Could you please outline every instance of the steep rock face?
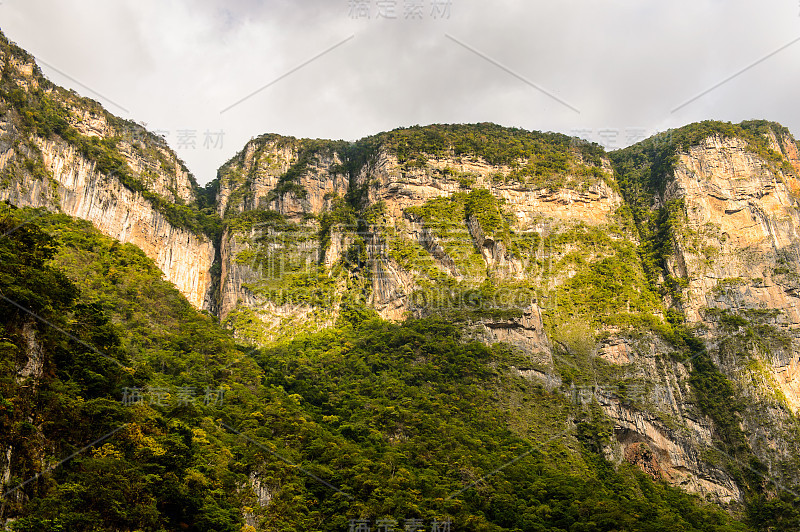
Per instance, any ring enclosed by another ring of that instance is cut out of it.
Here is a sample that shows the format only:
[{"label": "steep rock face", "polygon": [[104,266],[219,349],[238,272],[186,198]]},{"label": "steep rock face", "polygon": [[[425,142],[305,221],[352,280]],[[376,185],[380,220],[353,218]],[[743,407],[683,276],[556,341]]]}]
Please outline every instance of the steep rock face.
[{"label": "steep rock face", "polygon": [[[272,339],[295,333],[303,327],[314,329],[331,325],[336,315],[336,288],[339,280],[333,279],[323,294],[305,291],[305,283],[323,282],[317,276],[320,262],[336,262],[320,255],[315,231],[299,234],[311,236],[291,241],[297,231],[275,232],[270,228],[251,228],[246,231],[229,228],[223,232],[221,252],[221,278],[218,310],[221,322],[227,320],[234,329],[241,328],[247,329],[246,338],[258,344],[268,343]],[[334,234],[333,242],[342,243]],[[328,272],[319,274],[326,280]],[[325,304],[329,304],[328,308],[317,308]]]},{"label": "steep rock face", "polygon": [[244,150],[220,169],[217,209],[227,222],[220,242],[221,272],[218,316],[241,336],[261,344],[301,330],[315,330],[332,324],[337,314],[338,298],[332,289],[344,280],[333,275],[333,269],[347,245],[347,238],[337,232],[335,227],[328,226],[326,248],[320,241],[320,217],[333,210],[333,202],[341,199],[349,191],[349,178],[333,142],[266,135],[248,143]]},{"label": "steep rock face", "polygon": [[[713,421],[698,411],[689,382],[689,372],[685,366],[670,357],[670,348],[661,341],[651,337],[626,342],[628,361],[624,362],[631,370],[631,374],[639,384],[630,386],[625,399],[620,398],[617,389],[610,393],[597,392],[596,396],[604,411],[614,423],[614,441],[608,452],[616,461],[623,460],[636,464],[653,477],[724,503],[742,500],[743,493],[723,468],[710,462],[703,455],[715,449]],[[640,462],[649,453],[645,463]]]},{"label": "steep rock face", "polygon": [[[703,462],[687,468],[697,478],[716,483],[715,498],[741,500],[747,488],[741,482],[735,491],[719,472],[741,467],[748,453],[761,463],[765,473],[759,473],[760,482],[793,483],[797,481],[795,458],[800,443],[796,435],[797,392],[798,318],[796,286],[800,252],[797,228],[800,220],[796,201],[798,156],[796,141],[778,125],[752,121],[737,126],[718,123],[692,125],[677,131],[671,155],[664,146],[644,145],[616,158],[623,179],[639,180],[635,186],[627,185],[632,204],[642,206],[649,197],[636,195],[651,186],[651,215],[640,215],[642,228],[661,227],[648,235],[650,248],[663,252],[662,295],[682,312],[691,328],[702,338],[710,360],[704,363],[693,358],[706,356],[700,352],[659,377],[662,385],[674,379],[700,385],[713,363],[719,382],[729,382],[730,396],[718,401],[729,402],[736,414],[735,425],[719,414],[723,407],[706,403],[703,412],[717,412],[712,425],[696,405],[682,413],[688,404],[703,402],[702,391],[684,386],[682,397],[671,387],[679,409],[668,414],[698,440],[689,447],[706,450]],[[613,341],[600,348],[599,355],[613,364],[644,363],[628,342]],[[636,437],[649,445],[655,461],[667,474],[675,461],[648,433],[653,430],[643,426]],[[713,455],[724,465],[713,476],[703,472]],[[626,415],[615,407],[605,411],[623,427]],[[732,458],[735,439],[746,453]],[[641,452],[624,450],[626,456],[643,461]],[[688,485],[693,491],[708,491],[709,485]],[[702,435],[710,430],[714,440]],[[642,413],[659,411],[646,407]],[[688,454],[682,461],[691,465]]]},{"label": "steep rock face", "polygon": [[230,213],[239,213],[256,209],[276,211],[291,219],[299,220],[304,214],[320,214],[331,197],[346,195],[349,185],[349,178],[333,141],[313,141],[273,135],[265,135],[249,142],[241,152],[219,170],[219,191],[217,197],[217,209],[220,216]]},{"label": "steep rock face", "polygon": [[[219,171],[218,213],[224,216],[228,227],[221,241],[222,271],[219,316],[225,321],[237,307],[245,312],[256,309],[262,320],[278,311],[282,320],[295,312],[289,308],[302,309],[302,316],[309,314],[306,305],[287,302],[284,294],[299,295],[292,287],[301,281],[306,287],[332,282],[363,286],[369,304],[385,319],[399,319],[418,312],[413,297],[420,289],[420,277],[437,270],[459,283],[479,283],[486,279],[487,271],[499,279],[525,280],[530,259],[516,247],[513,255],[505,242],[473,216],[455,220],[451,228],[457,232],[444,235],[428,222],[409,213],[435,200],[454,197],[458,203],[471,191],[485,190],[503,210],[508,228],[518,234],[542,232],[578,224],[596,226],[608,223],[623,201],[608,180],[571,176],[566,179],[574,184],[550,189],[529,185],[511,177],[513,167],[488,163],[479,156],[437,157],[422,165],[403,164],[384,141],[373,146],[367,157],[359,160],[359,147],[342,143],[264,135],[252,141]],[[302,268],[295,264],[271,279],[263,273],[264,259],[281,248],[284,259],[298,253],[306,257]],[[493,329],[498,332],[523,330],[528,322],[521,313],[533,303],[531,297],[520,301],[520,318]],[[544,345],[539,338],[543,330],[523,332],[517,343],[527,346]],[[412,249],[433,269],[401,259],[399,249]],[[306,241],[306,252],[289,251],[286,240]],[[333,271],[342,259],[348,261],[350,273],[344,277]],[[331,303],[323,323],[335,318],[337,303]],[[479,324],[477,336],[488,339],[496,337]],[[309,268],[316,264],[326,270],[309,276]],[[316,232],[318,245],[316,251],[309,248]],[[300,294],[301,303],[308,303],[308,294]],[[458,248],[459,256],[453,256],[453,245]],[[608,173],[607,160],[602,171]],[[270,213],[278,213],[279,222]]]},{"label": "steep rock face", "polygon": [[86,107],[83,103],[66,100],[64,104],[69,113],[69,124],[82,134],[90,138],[95,137],[99,139],[118,138],[116,149],[136,176],[141,182],[145,189],[176,203],[190,204],[196,201],[198,187],[193,178],[184,165],[168,147],[164,141],[135,124],[125,123],[109,116],[102,109]]},{"label": "steep rock face", "polygon": [[[793,337],[800,324],[800,297],[798,281],[800,270],[800,214],[795,191],[799,189],[797,176],[790,170],[800,167],[796,143],[788,136],[778,138],[773,132],[768,140],[776,153],[782,153],[791,166],[782,168],[747,149],[747,144],[743,139],[713,137],[679,155],[672,182],[665,191],[664,200],[682,199],[686,209],[686,231],[676,239],[677,250],[669,265],[676,275],[686,279],[684,308],[688,320],[695,322],[713,322],[708,315],[717,311],[740,313],[771,313],[769,325],[785,331]],[[800,377],[796,369],[800,350],[792,339],[792,346],[762,354],[773,377],[795,412],[800,404]]]},{"label": "steep rock face", "polygon": [[37,338],[37,332],[32,322],[25,322],[22,327],[20,332],[25,341],[26,346],[25,355],[26,361],[24,366],[18,369],[15,379],[18,384],[30,378],[32,388],[36,388],[42,376],[44,365],[44,356],[41,345]]},{"label": "steep rock face", "polygon": [[666,426],[662,420],[646,411],[626,407],[618,401],[603,401],[604,412],[614,421],[614,444],[611,456],[638,466],[652,477],[723,503],[728,503],[742,500],[743,494],[732,478],[719,468],[712,466],[701,458],[701,450],[713,445],[712,428],[708,421],[681,418],[685,428],[681,430]]},{"label": "steep rock face", "polygon": [[[796,327],[800,322],[795,285],[778,267],[786,261],[797,262],[800,241],[798,231],[800,216],[793,191],[798,187],[797,177],[782,171],[746,149],[746,142],[736,138],[710,137],[701,145],[680,154],[673,181],[665,192],[665,201],[681,197],[685,202],[690,234],[686,234],[673,269],[688,279],[686,313],[690,321],[700,321],[700,308],[718,306],[715,290],[721,281],[735,279],[761,279],[753,286],[740,286],[737,295],[742,299],[732,304],[746,307],[779,309],[784,312],[788,324]],[[798,162],[796,145],[789,139],[782,139],[786,145],[794,148],[790,155]]]},{"label": "steep rock face", "polygon": [[97,103],[55,86],[43,78],[32,57],[3,40],[0,53],[3,68],[2,91],[0,98],[0,199],[22,206],[46,207],[88,220],[107,235],[138,246],[157,263],[167,277],[196,307],[209,309],[213,306],[211,268],[215,253],[212,241],[197,231],[182,227],[176,220],[183,205],[197,204],[198,188],[192,177],[163,141],[136,124],[113,117]]},{"label": "steep rock face", "polygon": [[[41,463],[46,463],[47,441],[36,413],[33,399],[41,385],[46,381],[45,370],[50,355],[43,341],[38,321],[26,316],[21,321],[6,327],[5,332],[22,340],[22,348],[9,368],[18,392],[17,400],[21,405],[15,413],[19,419],[35,427],[34,431],[25,438],[25,445],[20,446],[20,440],[16,440],[16,446],[11,439],[7,445],[0,446],[0,485],[5,490],[9,488],[12,475],[19,475],[25,461],[32,458]],[[24,494],[20,491],[10,489],[0,504],[0,509],[23,500]]]},{"label": "steep rock face", "polygon": [[[428,160],[425,168],[409,167],[398,162],[397,157],[386,150],[380,150],[372,163],[363,167],[354,180],[357,184],[368,187],[369,203],[386,202],[386,216],[393,221],[402,219],[405,208],[422,205],[430,199],[451,195],[456,192],[481,188],[487,189],[504,201],[520,226],[531,226],[543,218],[551,218],[564,221],[583,222],[593,225],[607,223],[609,217],[622,203],[622,197],[602,179],[587,185],[581,191],[570,188],[542,188],[517,182],[507,178],[513,169],[506,165],[492,165],[477,157],[445,157]],[[608,171],[608,163],[604,162],[604,169]]]},{"label": "steep rock face", "polygon": [[61,142],[40,140],[38,144],[47,170],[53,175],[51,179],[20,179],[7,188],[0,189],[0,199],[9,200],[16,205],[55,208],[67,214],[91,221],[103,233],[119,240],[137,245],[150,257],[193,305],[199,308],[210,308],[212,299],[210,270],[214,259],[214,247],[211,241],[188,230],[175,227],[140,194],[124,186],[114,177],[97,172],[94,164],[79,155],[74,148]]},{"label": "steep rock face", "polygon": [[[719,461],[709,459],[719,451],[713,420],[699,412],[690,382],[690,373],[686,365],[675,358],[673,348],[653,334],[629,336],[613,331],[613,335],[596,345],[588,359],[577,365],[562,352],[555,351],[550,360],[540,357],[530,358],[530,368],[514,368],[517,374],[553,392],[561,390],[573,404],[585,410],[594,403],[598,405],[610,421],[610,441],[603,451],[607,459],[615,463],[625,461],[638,467],[653,478],[722,503],[741,501],[744,493]],[[556,370],[565,366],[577,370],[588,367],[622,372],[624,385],[608,381],[596,372],[591,385],[566,385]]]},{"label": "steep rock face", "polygon": [[485,320],[481,323],[483,336],[477,336],[489,344],[502,342],[515,347],[528,354],[532,363],[541,367],[552,367],[553,363],[552,354],[552,345],[546,331],[542,316],[541,310],[536,304],[532,304],[519,318],[510,318],[506,320]]},{"label": "steep rock face", "polygon": [[253,306],[257,303],[251,293],[243,288],[243,284],[257,279],[258,272],[246,264],[241,264],[236,261],[236,256],[248,248],[239,242],[239,238],[226,229],[223,233],[221,242],[225,243],[221,248],[221,280],[219,299],[219,315],[223,321],[238,304]]},{"label": "steep rock face", "polygon": [[[557,228],[581,224],[596,226],[610,223],[614,213],[622,204],[622,196],[604,179],[589,180],[571,175],[577,184],[546,189],[512,179],[513,168],[507,165],[493,165],[478,157],[447,156],[428,159],[424,167],[400,163],[396,155],[383,148],[354,177],[354,183],[365,191],[365,205],[381,205],[380,223],[375,225],[376,238],[382,245],[367,246],[374,269],[381,273],[373,276],[371,303],[384,318],[394,319],[415,310],[410,296],[416,287],[413,279],[420,271],[408,271],[409,264],[400,264],[392,252],[393,244],[399,241],[406,241],[422,247],[430,257],[431,266],[460,281],[472,279],[478,281],[484,279],[487,271],[499,279],[525,279],[530,273],[528,254],[510,254],[509,243],[484,230],[475,215],[449,222],[449,226],[433,232],[426,222],[413,216],[410,212],[438,199],[480,190],[488,191],[501,205],[511,230],[518,234],[544,234]],[[477,262],[467,257],[468,265],[448,254],[448,247],[467,247],[460,251],[477,256]],[[603,165],[604,170],[608,169],[607,160]],[[529,300],[521,309],[533,303]]]},{"label": "steep rock face", "polygon": [[263,481],[261,476],[255,472],[251,472],[248,478],[248,482],[244,484],[243,488],[252,490],[255,502],[259,508],[250,508],[242,513],[246,527],[250,527],[256,531],[260,521],[258,509],[267,507],[274,496],[276,491],[275,487],[269,485]]}]

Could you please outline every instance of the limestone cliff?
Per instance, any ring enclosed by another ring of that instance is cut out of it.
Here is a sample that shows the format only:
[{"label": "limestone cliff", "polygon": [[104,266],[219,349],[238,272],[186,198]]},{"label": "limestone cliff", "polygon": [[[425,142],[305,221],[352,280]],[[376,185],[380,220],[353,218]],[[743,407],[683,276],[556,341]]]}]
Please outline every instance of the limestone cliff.
[{"label": "limestone cliff", "polygon": [[159,265],[168,280],[174,283],[192,304],[200,308],[211,308],[213,301],[211,271],[215,251],[213,243],[191,219],[199,199],[199,190],[193,178],[165,143],[136,124],[123,121],[109,114],[97,103],[55,86],[42,77],[32,57],[4,40],[0,44],[0,62],[3,74],[0,98],[0,198],[17,205],[43,207],[88,220],[104,233],[123,242],[130,242],[138,246]]},{"label": "limestone cliff", "polygon": [[[712,434],[727,434],[721,441],[738,440],[741,457],[730,450],[736,446],[706,440],[705,446],[725,472],[742,466],[750,452],[766,471],[759,475],[759,482],[791,483],[796,481],[796,455],[800,445],[795,432],[800,383],[796,370],[800,347],[797,342],[798,317],[796,287],[798,252],[798,156],[797,143],[785,129],[776,124],[754,121],[736,125],[706,122],[675,130],[669,143],[648,141],[613,155],[618,176],[637,217],[651,270],[666,305],[679,313],[704,341],[709,358],[731,385],[730,405],[738,419],[736,425],[721,421],[708,404],[701,409],[716,417],[713,427],[698,414],[704,401],[698,390],[691,390],[675,403],[681,408],[695,404],[691,417],[712,428]],[[676,462],[665,454],[669,445],[659,444],[649,430],[643,431],[658,463],[666,469]],[[689,368],[695,383],[701,382],[698,367],[706,353],[698,351],[684,368]],[[629,417],[613,406],[606,411],[623,427]],[[621,354],[618,348],[603,353],[621,364],[632,352]],[[672,413],[686,427],[693,426],[685,414]],[[631,358],[637,366],[647,363],[640,353]],[[717,493],[731,483],[717,482]],[[679,397],[674,388],[670,388],[670,397]],[[737,499],[735,489],[725,495]],[[694,438],[704,431],[691,430]],[[662,387],[669,380],[661,377]],[[679,376],[681,371],[667,372]]]},{"label": "limestone cliff", "polygon": [[678,153],[674,168],[666,187],[655,199],[661,206],[679,201],[678,222],[671,236],[675,251],[666,258],[666,271],[681,282],[681,306],[690,322],[703,323],[710,327],[709,340],[720,325],[720,317],[732,313],[773,328],[791,345],[760,354],[794,412],[800,406],[799,383],[795,368],[798,350],[793,341],[800,322],[797,287],[800,246],[798,200],[800,159],[796,142],[785,130],[776,127],[763,130],[761,151],[754,149],[754,140],[735,136],[712,135]]},{"label": "limestone cliff", "polygon": [[[685,312],[690,321],[701,321],[701,309],[707,307],[780,309],[785,315],[786,322],[795,328],[800,322],[792,284],[783,270],[774,271],[783,263],[796,261],[799,238],[796,194],[799,184],[793,172],[786,172],[748,150],[746,141],[738,138],[722,138],[715,135],[679,155],[673,180],[665,191],[662,201],[684,200],[687,217],[685,234],[679,235],[677,255],[670,268],[676,275],[687,279]],[[787,155],[795,165],[800,164],[793,138],[782,138],[779,143],[789,149]],[[720,287],[737,293],[738,298],[728,293],[729,302],[720,301]],[[753,287],[728,279],[761,279]],[[777,152],[782,152],[773,133],[770,140]]]},{"label": "limestone cliff", "polygon": [[[408,246],[419,246],[424,252],[416,258],[429,256],[430,265],[459,281],[483,282],[489,274],[499,279],[520,281],[528,278],[531,272],[530,250],[517,247],[523,239],[528,247],[534,235],[539,238],[545,233],[576,225],[602,226],[610,223],[623,200],[609,180],[579,175],[583,167],[578,163],[553,182],[536,182],[514,174],[528,161],[492,165],[480,156],[448,154],[427,158],[423,166],[399,161],[396,154],[383,148],[354,177],[354,182],[363,192],[362,204],[373,208],[369,239],[379,245],[366,246],[374,276],[370,302],[384,318],[398,319],[407,313],[419,313],[411,298],[427,266],[412,259]],[[449,215],[465,207],[463,197],[471,194],[477,202],[486,201],[503,228],[481,226],[480,213],[465,212],[454,217]],[[532,304],[533,299],[515,301],[522,310]],[[603,174],[609,166],[606,160],[596,167]],[[454,200],[452,204],[442,203],[443,198]],[[437,209],[450,210],[445,217]],[[479,198],[475,193],[489,193]]]},{"label": "limestone cliff", "polygon": [[[409,315],[424,315],[441,310],[457,314],[466,310],[479,338],[511,341],[530,352],[548,353],[548,343],[536,302],[536,292],[542,283],[529,284],[530,270],[543,267],[527,253],[540,236],[575,227],[601,227],[611,223],[623,201],[610,178],[610,163],[592,152],[593,160],[584,162],[581,151],[562,135],[513,132],[529,145],[529,151],[501,161],[487,161],[492,156],[450,146],[451,151],[425,157],[423,147],[412,162],[398,150],[398,144],[418,132],[412,128],[348,143],[264,135],[252,141],[219,171],[217,207],[226,227],[221,243],[220,319],[249,330],[248,337],[266,342],[299,326],[318,327],[337,319],[342,299],[362,300],[386,319],[400,319]],[[545,149],[554,150],[562,165],[557,180],[546,181],[534,161]],[[442,134],[457,142],[460,135],[476,135],[484,126],[466,126],[456,134],[445,125]],[[508,285],[488,298],[477,287],[497,281]],[[550,277],[548,291],[570,276],[569,270]]]},{"label": "limestone cliff", "polygon": [[263,135],[247,143],[242,151],[219,170],[219,188],[216,201],[218,214],[223,217],[228,213],[239,213],[251,210],[273,210],[291,219],[300,219],[305,214],[317,214],[323,211],[332,196],[344,196],[349,186],[349,178],[340,155],[343,143],[287,137],[276,135]]},{"label": "limestone cliff", "polygon": [[800,407],[800,376],[797,372],[797,362],[800,351],[796,341],[800,318],[798,284],[800,245],[798,200],[800,160],[796,142],[787,133],[770,130],[764,135],[772,154],[784,157],[781,165],[748,149],[748,143],[740,138],[710,137],[679,155],[673,181],[664,193],[664,201],[681,198],[686,208],[685,229],[675,237],[676,251],[668,266],[675,276],[686,279],[684,308],[689,321],[707,323],[713,328],[719,326],[720,312],[741,314],[775,329],[786,340],[781,347],[760,350],[759,358],[795,413]]},{"label": "limestone cliff", "polygon": [[332,210],[336,199],[340,200],[349,191],[349,176],[341,157],[342,143],[268,135],[264,135],[249,142],[243,150],[220,169],[216,202],[218,212],[226,221],[220,244],[221,272],[218,313],[221,320],[228,323],[240,336],[261,344],[290,333],[332,325],[337,315],[339,297],[337,288],[345,279],[334,274],[334,265],[340,239],[327,233],[329,249],[323,249],[320,239],[322,216]]}]

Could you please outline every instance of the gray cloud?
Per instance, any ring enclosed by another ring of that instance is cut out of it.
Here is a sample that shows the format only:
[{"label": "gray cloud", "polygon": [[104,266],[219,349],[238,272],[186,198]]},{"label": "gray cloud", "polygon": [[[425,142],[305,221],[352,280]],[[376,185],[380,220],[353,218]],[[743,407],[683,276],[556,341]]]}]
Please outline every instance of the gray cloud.
[{"label": "gray cloud", "polygon": [[[259,1],[255,0],[137,0],[110,2],[99,0],[5,0],[0,7],[0,21],[7,36],[57,69],[131,111],[127,114],[104,101],[110,111],[167,133],[167,139],[203,184],[251,137],[267,131],[306,137],[354,139],[394,127],[428,123],[490,121],[520,128],[578,133],[617,148],[640,136],[702,119],[739,120],[755,118],[775,119],[800,134],[800,118],[794,97],[800,77],[800,42],[790,46],[678,110],[671,110],[800,36],[800,6],[793,0],[767,2],[704,0],[630,3],[619,0],[497,1],[451,0],[449,18],[431,16],[431,0],[424,0],[421,20],[405,19],[404,9],[412,0],[396,0],[396,19],[376,17],[377,0],[369,0],[370,19],[350,17],[354,0]],[[224,113],[220,111],[352,35],[351,39]],[[99,99],[54,70],[42,68],[53,81]],[[577,113],[519,79],[528,80],[581,111]],[[195,133],[195,148],[180,140],[179,131]],[[221,149],[217,136],[205,147],[205,133],[224,132]],[[484,59],[445,36],[454,38],[493,60]],[[493,63],[509,68],[514,76]]]}]

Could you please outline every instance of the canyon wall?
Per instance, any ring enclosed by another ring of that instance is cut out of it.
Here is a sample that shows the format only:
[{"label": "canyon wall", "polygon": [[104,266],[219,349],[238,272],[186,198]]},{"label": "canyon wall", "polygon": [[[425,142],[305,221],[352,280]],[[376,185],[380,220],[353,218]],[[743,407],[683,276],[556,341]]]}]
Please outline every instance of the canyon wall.
[{"label": "canyon wall", "polygon": [[54,86],[42,77],[32,57],[7,44],[0,48],[0,60],[3,72],[3,92],[0,98],[0,198],[19,206],[41,207],[88,220],[106,235],[138,246],[150,257],[195,307],[209,309],[213,306],[211,269],[215,256],[214,245],[210,238],[196,230],[180,225],[163,205],[193,206],[198,200],[198,187],[179,159],[161,139],[147,132],[139,125],[121,120],[107,113],[99,104]]}]

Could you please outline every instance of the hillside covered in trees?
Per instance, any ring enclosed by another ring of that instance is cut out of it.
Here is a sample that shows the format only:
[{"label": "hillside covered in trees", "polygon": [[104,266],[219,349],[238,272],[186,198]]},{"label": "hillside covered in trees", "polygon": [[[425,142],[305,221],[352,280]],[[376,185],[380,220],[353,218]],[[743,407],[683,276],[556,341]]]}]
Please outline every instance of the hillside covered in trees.
[{"label": "hillside covered in trees", "polygon": [[[391,323],[365,315],[324,331],[261,349],[239,344],[212,319],[192,308],[138,249],[111,241],[87,224],[58,214],[2,207],[0,250],[4,267],[0,277],[3,379],[0,383],[0,425],[4,443],[12,445],[14,467],[1,505],[8,530],[244,530],[247,522],[268,530],[346,530],[352,519],[383,518],[452,521],[452,530],[748,530],[719,507],[654,480],[632,465],[609,463],[600,451],[613,430],[597,406],[575,404],[562,390],[548,391],[514,374],[515,354],[501,345],[489,347],[464,338],[457,325],[432,319]],[[796,515],[790,503],[754,501],[740,517],[754,528],[780,523],[796,527]],[[33,352],[39,355],[40,376],[19,369]],[[258,473],[258,500],[249,487]]]}]

